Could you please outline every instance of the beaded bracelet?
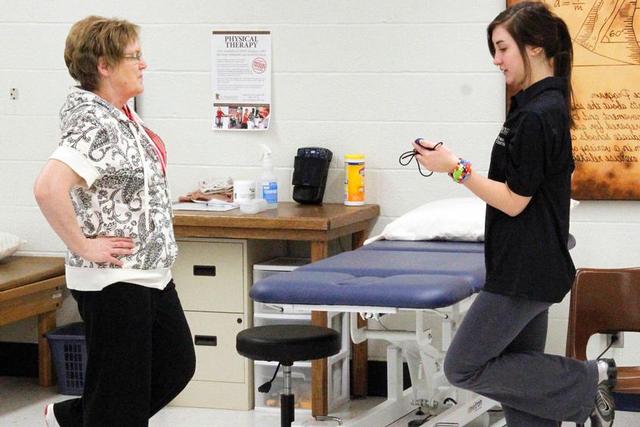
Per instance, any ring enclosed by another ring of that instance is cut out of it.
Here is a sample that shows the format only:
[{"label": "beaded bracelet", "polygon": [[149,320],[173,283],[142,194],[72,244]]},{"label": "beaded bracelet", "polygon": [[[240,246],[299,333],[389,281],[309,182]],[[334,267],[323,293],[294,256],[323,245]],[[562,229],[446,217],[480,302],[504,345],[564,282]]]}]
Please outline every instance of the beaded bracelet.
[{"label": "beaded bracelet", "polygon": [[460,158],[458,163],[454,169],[448,175],[457,183],[462,183],[471,175],[472,171],[472,164],[468,161]]}]

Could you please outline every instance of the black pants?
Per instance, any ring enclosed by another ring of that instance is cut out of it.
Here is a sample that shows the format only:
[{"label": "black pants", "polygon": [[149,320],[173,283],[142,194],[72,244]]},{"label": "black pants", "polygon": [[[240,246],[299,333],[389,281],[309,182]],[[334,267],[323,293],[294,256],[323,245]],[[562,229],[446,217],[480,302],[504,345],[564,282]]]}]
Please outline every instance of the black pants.
[{"label": "black pants", "polygon": [[54,413],[61,427],[97,427],[104,426],[135,427],[148,426],[148,419],[171,401],[186,385],[193,375],[195,368],[195,354],[190,332],[172,280],[163,291],[123,282],[114,283],[97,292],[78,291],[72,290],[72,295],[77,301],[81,317],[85,323],[88,358],[83,396],[55,404]]}]

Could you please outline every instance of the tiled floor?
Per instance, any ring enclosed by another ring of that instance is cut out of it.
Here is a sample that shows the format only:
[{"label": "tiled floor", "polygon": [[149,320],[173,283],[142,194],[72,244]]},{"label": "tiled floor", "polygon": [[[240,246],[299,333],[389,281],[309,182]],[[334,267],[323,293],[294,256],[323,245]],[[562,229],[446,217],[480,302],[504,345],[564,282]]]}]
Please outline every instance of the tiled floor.
[{"label": "tiled floor", "polygon": [[[37,386],[37,379],[31,378],[0,377],[0,426],[44,427],[43,410],[47,403],[65,400],[72,397],[58,394],[55,387],[45,388]],[[215,410],[195,408],[166,407],[152,418],[150,422],[150,427],[280,427],[280,416],[278,411],[245,411]],[[376,398],[364,400],[354,401],[349,412],[344,411],[334,414],[346,418],[356,416],[358,412],[382,401]],[[296,425],[334,427],[337,422],[326,422],[320,423],[312,419],[309,414],[306,418],[297,416]],[[398,425],[406,426],[406,422]]]},{"label": "tiled floor", "polygon": [[[63,400],[69,397],[57,394],[55,388],[43,388],[38,386],[36,379],[26,378],[0,377],[0,426],[37,427],[44,427],[43,408],[46,403]],[[279,413],[268,413],[257,411],[236,411],[189,408],[167,407],[153,417],[150,422],[151,427],[280,427]],[[640,414],[619,412],[616,418],[615,427],[640,427]],[[362,410],[368,404],[375,404],[380,401],[372,398],[365,401],[354,401],[349,412],[343,412],[336,414],[347,418]],[[298,419],[296,425],[320,425],[328,427],[337,426],[336,422],[317,423],[310,420]],[[407,426],[409,417],[393,424],[394,427]],[[567,423],[563,427],[574,426]]]}]

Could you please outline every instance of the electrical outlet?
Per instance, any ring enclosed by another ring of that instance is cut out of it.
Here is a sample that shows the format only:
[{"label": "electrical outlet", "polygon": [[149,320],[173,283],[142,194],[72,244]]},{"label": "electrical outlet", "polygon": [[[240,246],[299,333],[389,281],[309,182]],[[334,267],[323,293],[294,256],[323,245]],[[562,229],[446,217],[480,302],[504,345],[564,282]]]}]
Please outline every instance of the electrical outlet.
[{"label": "electrical outlet", "polygon": [[10,88],[9,92],[9,96],[11,100],[17,100],[18,96],[18,89],[16,88]]},{"label": "electrical outlet", "polygon": [[608,347],[611,343],[611,348],[623,348],[624,346],[624,333],[622,332],[615,332],[617,333],[610,334],[606,334],[607,340],[607,345]]}]

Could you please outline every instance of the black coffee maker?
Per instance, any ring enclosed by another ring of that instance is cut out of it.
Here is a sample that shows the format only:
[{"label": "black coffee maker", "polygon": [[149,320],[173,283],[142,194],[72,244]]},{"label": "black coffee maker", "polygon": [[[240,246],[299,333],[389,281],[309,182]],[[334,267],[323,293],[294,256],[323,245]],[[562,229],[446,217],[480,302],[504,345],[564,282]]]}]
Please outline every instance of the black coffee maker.
[{"label": "black coffee maker", "polygon": [[297,202],[303,204],[321,204],[323,198],[330,162],[332,158],[332,153],[329,149],[318,147],[305,147],[298,148],[294,163],[294,169],[292,183],[294,185],[293,192],[293,199]]}]

